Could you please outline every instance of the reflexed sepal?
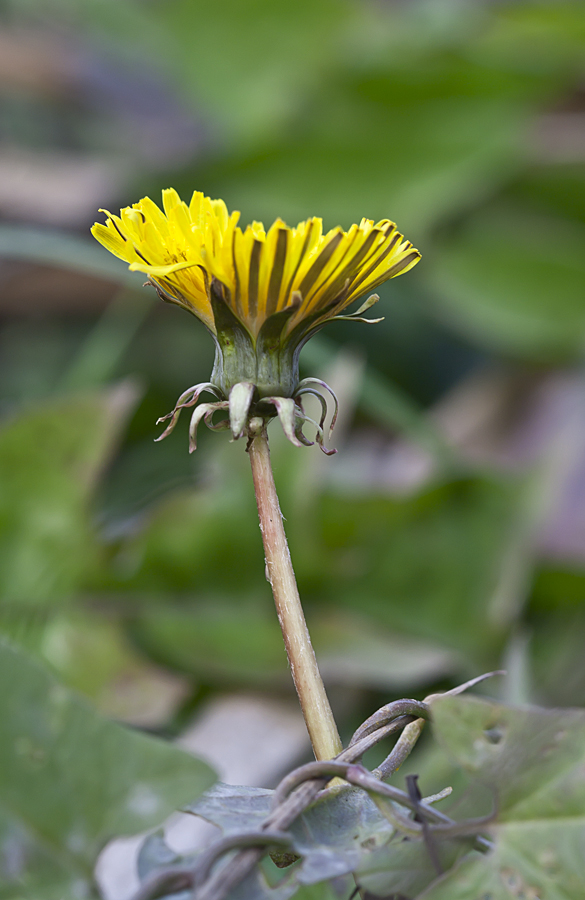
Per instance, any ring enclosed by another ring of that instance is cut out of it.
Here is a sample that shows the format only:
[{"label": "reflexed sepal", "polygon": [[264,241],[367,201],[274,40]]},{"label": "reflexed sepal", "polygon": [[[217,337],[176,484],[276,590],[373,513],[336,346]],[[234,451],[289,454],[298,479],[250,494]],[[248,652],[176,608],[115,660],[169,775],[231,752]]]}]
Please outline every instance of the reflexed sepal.
[{"label": "reflexed sepal", "polygon": [[218,400],[223,399],[217,387],[209,382],[204,382],[193,386],[188,389],[179,397],[173,410],[164,416],[159,418],[156,423],[157,425],[171,418],[170,423],[159,437],[155,439],[155,442],[161,441],[173,431],[179,416],[182,409],[194,406],[197,402],[201,393],[207,391],[215,395]]},{"label": "reflexed sepal", "polygon": [[[330,386],[323,380],[313,377],[307,377],[300,382],[295,393],[295,397],[300,397],[309,389],[321,388],[327,391],[333,400],[334,406],[334,410],[329,429],[329,438],[331,438],[339,413],[339,402],[336,394]],[[324,397],[320,394],[321,398],[326,401]],[[321,426],[325,423],[322,420]]]},{"label": "reflexed sepal", "polygon": [[[335,394],[325,382],[316,378],[307,378],[300,382],[292,397],[277,396],[259,397],[256,385],[252,382],[238,382],[231,389],[227,398],[215,384],[203,383],[191,387],[180,396],[172,412],[157,421],[172,420],[158,440],[167,436],[173,429],[182,409],[194,406],[203,390],[207,390],[215,394],[218,400],[198,405],[192,414],[189,431],[189,452],[196,450],[197,429],[202,419],[209,429],[216,431],[231,429],[234,441],[248,433],[252,419],[260,418],[266,423],[278,416],[286,436],[295,446],[312,446],[315,442],[308,439],[302,431],[304,425],[309,424],[316,429],[316,441],[324,453],[331,455],[337,451],[325,448],[324,426],[329,410],[328,402],[321,390],[327,391],[333,399],[334,407],[329,432],[330,437],[338,415],[338,402]],[[314,396],[322,407],[319,423],[306,415],[303,406],[304,396]],[[217,423],[212,420],[217,411],[227,411],[228,415]]]},{"label": "reflexed sepal", "polygon": [[221,410],[228,409],[229,405],[228,401],[221,401],[216,403],[205,403],[196,408],[191,418],[189,430],[189,453],[195,452],[197,446],[196,438],[198,425],[203,418],[207,426],[215,430],[226,427],[226,423],[219,423],[215,426],[212,420],[214,412]]},{"label": "reflexed sepal", "polygon": [[273,397],[263,398],[262,407],[269,404],[273,405],[276,410],[284,432],[288,440],[296,446],[302,446],[296,434],[296,428],[297,406],[295,402],[292,398]]},{"label": "reflexed sepal", "polygon": [[256,390],[256,386],[250,382],[241,382],[234,385],[229,394],[229,421],[234,439],[240,438],[244,433],[249,416],[250,409]]},{"label": "reflexed sepal", "polygon": [[332,318],[334,320],[359,321],[368,324],[376,324],[383,321],[384,317],[373,319],[364,318],[363,314],[379,301],[380,297],[376,294],[372,294],[359,308],[356,312],[345,315],[337,315]]},{"label": "reflexed sepal", "polygon": [[322,425],[299,410],[297,416],[296,435],[305,446],[312,446],[315,442],[308,441],[302,431],[302,428],[305,423],[308,423],[314,427],[316,431],[316,441],[322,451],[328,456],[336,454],[337,450],[333,448],[331,449],[326,448],[324,442],[324,433]]}]

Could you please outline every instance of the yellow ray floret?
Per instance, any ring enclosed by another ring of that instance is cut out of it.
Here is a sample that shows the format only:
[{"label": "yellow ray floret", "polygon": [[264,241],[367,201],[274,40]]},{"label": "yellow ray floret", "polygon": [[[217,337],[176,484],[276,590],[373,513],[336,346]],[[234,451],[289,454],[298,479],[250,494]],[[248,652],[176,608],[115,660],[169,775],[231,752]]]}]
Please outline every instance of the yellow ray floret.
[{"label": "yellow ray floret", "polygon": [[229,214],[223,200],[212,200],[199,192],[194,193],[189,205],[183,202],[174,189],[163,190],[163,212],[149,197],[121,210],[120,217],[107,212],[106,225],[95,223],[91,232],[107,249],[130,264],[130,269],[145,272],[166,298],[187,308],[215,333],[214,319],[208,293],[213,276],[225,286],[227,301],[235,314],[255,338],[266,318],[290,305],[293,294],[300,295],[300,305],[287,324],[288,333],[309,316],[314,326],[339,314],[358,297],[385,281],[412,268],[421,256],[389,220],[374,221],[365,219],[345,232],[339,226],[323,235],[321,219],[314,217],[291,228],[278,218],[266,233],[262,223],[254,222],[243,231],[238,225],[239,212]]}]

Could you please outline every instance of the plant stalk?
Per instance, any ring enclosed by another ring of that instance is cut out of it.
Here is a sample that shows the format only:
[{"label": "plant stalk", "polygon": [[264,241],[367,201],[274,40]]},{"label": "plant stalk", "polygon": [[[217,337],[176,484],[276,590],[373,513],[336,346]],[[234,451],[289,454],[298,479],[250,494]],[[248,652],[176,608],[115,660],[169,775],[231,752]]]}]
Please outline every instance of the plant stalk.
[{"label": "plant stalk", "polygon": [[330,760],[342,750],[342,746],[311,642],[297,587],[273,476],[266,427],[261,418],[250,421],[248,447],[265,554],[267,579],[271,585],[293,679],[315,756],[317,760]]}]

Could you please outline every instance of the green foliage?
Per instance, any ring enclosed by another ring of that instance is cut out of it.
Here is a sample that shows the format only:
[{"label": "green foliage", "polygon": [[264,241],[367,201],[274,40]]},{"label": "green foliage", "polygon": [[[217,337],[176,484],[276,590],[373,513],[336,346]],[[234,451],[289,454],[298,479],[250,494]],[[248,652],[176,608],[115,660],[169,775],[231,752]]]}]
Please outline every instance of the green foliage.
[{"label": "green foliage", "polygon": [[[360,609],[388,625],[404,630],[411,630],[428,639],[439,639],[446,645],[471,651],[488,650],[491,641],[498,639],[497,626],[489,627],[490,604],[499,580],[509,536],[514,526],[521,493],[519,486],[504,480],[478,478],[468,481],[457,481],[427,490],[405,500],[375,497],[328,496],[324,499],[322,518],[323,561],[321,590],[332,590],[330,597],[345,605],[351,605],[359,583]],[[480,621],[483,625],[481,636],[478,631]],[[412,614],[413,604],[417,612],[415,619]]]},{"label": "green foliage", "polygon": [[61,603],[77,590],[96,561],[96,546],[88,513],[88,503],[104,465],[111,454],[122,427],[136,399],[134,390],[128,385],[116,389],[57,400],[25,411],[4,425],[0,434],[0,557],[1,563],[0,596],[8,603],[42,604]]},{"label": "green foliage", "polygon": [[460,234],[447,239],[439,244],[430,278],[440,297],[441,311],[458,330],[472,335],[474,340],[512,355],[548,360],[578,357],[582,351],[585,317],[582,290],[585,277],[582,250],[585,240],[585,228],[582,224],[557,217],[535,215],[533,209],[505,204],[486,209],[466,221]]},{"label": "green foliage", "polygon": [[[583,771],[585,715],[581,710],[546,710],[535,708],[517,708],[477,699],[442,696],[432,700],[433,733],[454,766],[463,768],[470,779],[465,798],[455,795],[452,808],[461,825],[459,835],[442,835],[440,829],[430,827],[435,859],[422,837],[406,837],[388,814],[363,791],[345,787],[331,790],[298,816],[288,830],[291,850],[301,858],[273,892],[262,890],[257,896],[280,896],[279,888],[298,897],[294,889],[351,874],[368,894],[383,897],[398,895],[414,899],[470,898],[481,890],[497,900],[552,894],[578,900],[585,875],[582,850],[585,781]],[[258,830],[273,808],[274,794],[269,790],[218,785],[186,809],[219,826],[226,836]],[[147,840],[141,855],[150,862],[148,872],[180,860],[170,855],[159,835]],[[494,845],[474,845],[474,836],[489,833]],[[437,878],[437,862],[445,873]],[[180,862],[193,862],[198,858],[189,856]]]},{"label": "green foliage", "polygon": [[[6,854],[25,860],[12,874],[14,898],[19,896],[21,879],[26,878],[26,859],[29,853],[41,854],[44,864],[61,873],[61,883],[83,881],[90,890],[94,860],[107,839],[114,835],[129,834],[151,827],[175,809],[187,795],[197,795],[213,782],[213,773],[205,764],[164,743],[100,718],[87,704],[69,692],[21,652],[3,643],[0,647],[0,678],[3,688],[0,700],[0,815],[5,823]],[[10,845],[10,841],[24,844],[22,853]],[[7,856],[5,879],[11,874]]]},{"label": "green foliage", "polygon": [[[525,494],[523,486],[505,479],[476,478],[448,483],[405,499],[315,492],[309,509],[284,508],[300,587],[315,629],[315,642],[324,657],[349,654],[356,678],[361,667],[367,682],[405,683],[394,662],[394,680],[382,658],[393,649],[392,631],[426,640],[426,651],[420,651],[422,672],[425,652],[433,654],[429,674],[453,665],[443,653],[436,654],[438,644],[474,655],[483,653],[488,666],[503,637],[497,621],[488,626],[495,594],[503,579],[505,562]],[[269,613],[270,589],[264,581],[260,537],[252,525],[255,518],[254,501],[248,491],[239,491],[226,467],[214,486],[163,500],[143,532],[135,537],[120,554],[110,584],[113,589],[146,593],[151,598],[147,607],[135,613],[135,633],[158,657],[203,677],[255,681],[279,671],[284,676],[284,662],[276,624]],[[155,603],[167,585],[177,594],[174,605]],[[361,614],[344,625],[337,612],[340,605]],[[380,664],[378,680],[371,665],[362,668],[376,647]],[[225,458],[239,468],[235,447]],[[377,640],[370,621],[378,624]],[[231,565],[224,566],[227,547]],[[413,658],[411,676],[418,670]],[[411,615],[414,602],[418,617]]]},{"label": "green foliage", "polygon": [[441,699],[433,704],[437,735],[451,757],[493,791],[498,823],[493,829],[496,841],[495,851],[487,857],[470,858],[424,895],[427,900],[466,900],[479,890],[487,891],[496,900],[505,900],[517,896],[557,895],[576,900],[581,896],[585,873],[583,852],[584,806],[583,754],[585,718],[581,710],[517,710],[470,699],[455,703],[450,699]]},{"label": "green foliage", "polygon": [[328,70],[334,57],[345,26],[351,19],[351,4],[334,0],[308,0],[276,6],[267,0],[254,0],[252,5],[244,7],[236,0],[221,0],[212,7],[204,3],[192,3],[187,0],[172,0],[152,10],[153,25],[164,34],[175,55],[173,62],[177,78],[186,94],[200,98],[205,106],[221,116],[221,126],[244,141],[269,134],[290,116]]}]

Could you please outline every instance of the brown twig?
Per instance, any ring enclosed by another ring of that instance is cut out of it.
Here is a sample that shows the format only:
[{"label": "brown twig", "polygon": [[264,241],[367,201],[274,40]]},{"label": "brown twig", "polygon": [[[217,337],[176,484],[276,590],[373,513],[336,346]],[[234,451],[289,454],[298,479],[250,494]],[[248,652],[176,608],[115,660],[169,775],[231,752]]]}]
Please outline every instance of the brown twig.
[{"label": "brown twig", "polygon": [[[442,695],[431,695],[422,702],[411,700],[396,701],[378,710],[356,731],[348,747],[331,760],[310,763],[295,770],[284,778],[274,792],[274,807],[258,830],[221,839],[201,855],[189,866],[175,865],[159,871],[145,881],[132,900],[154,900],[166,892],[192,888],[194,900],[221,900],[249,874],[265,853],[267,846],[291,841],[286,829],[318,798],[339,791],[339,787],[324,789],[334,776],[341,776],[350,785],[364,789],[398,829],[420,839],[425,838],[428,847],[435,835],[441,839],[472,837],[478,850],[492,849],[492,843],[478,833],[493,821],[495,814],[458,823],[426,802],[380,780],[382,773],[392,774],[412,750],[421,731],[426,717],[430,715],[429,702]],[[382,740],[401,729],[402,733],[395,746],[382,765],[373,774],[358,763],[366,751]],[[240,851],[222,868],[212,870],[221,856],[237,847]],[[452,689],[448,694],[457,694],[498,672],[485,675]],[[416,818],[406,818],[388,805],[388,800],[399,804],[414,813]]]}]

